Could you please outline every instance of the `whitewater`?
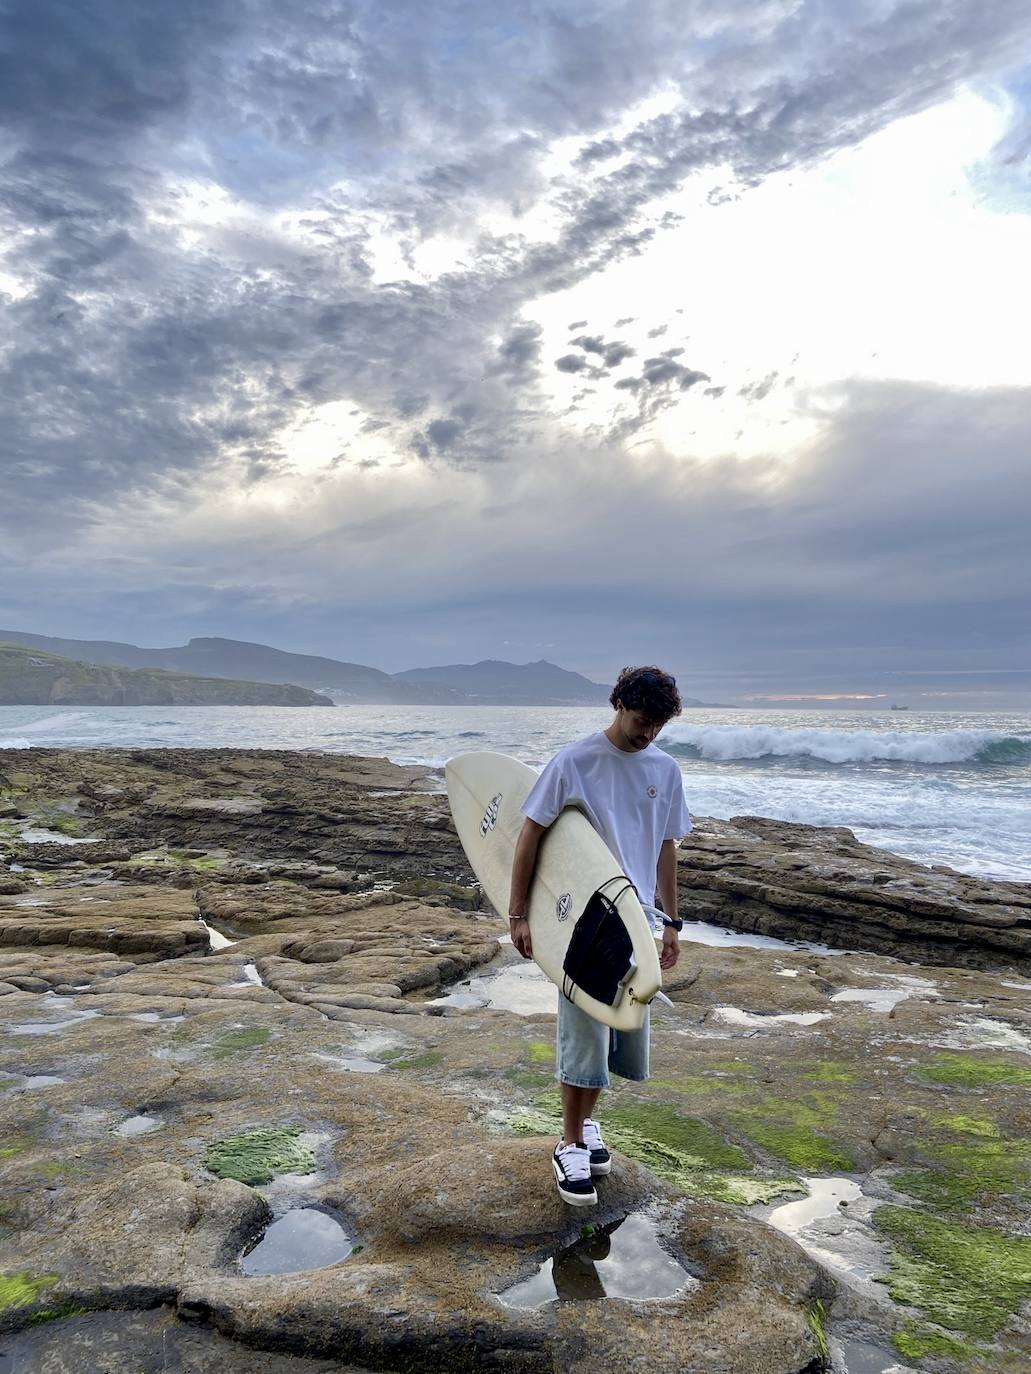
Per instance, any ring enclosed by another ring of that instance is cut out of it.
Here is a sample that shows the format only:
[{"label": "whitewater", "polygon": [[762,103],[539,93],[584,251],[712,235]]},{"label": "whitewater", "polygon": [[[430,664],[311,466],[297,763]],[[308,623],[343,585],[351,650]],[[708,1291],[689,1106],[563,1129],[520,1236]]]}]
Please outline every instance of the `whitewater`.
[{"label": "whitewater", "polygon": [[[938,863],[985,876],[1031,881],[1031,713],[725,710],[689,709],[668,725],[658,743],[679,761],[690,810],[710,816],[759,815],[811,824],[849,826],[861,840],[929,864]],[[476,748],[509,753],[539,768],[560,746],[610,722],[609,708],[339,706],[335,708],[232,707],[0,707],[0,748],[205,747],[311,749],[372,755],[439,768],[452,754]]]}]

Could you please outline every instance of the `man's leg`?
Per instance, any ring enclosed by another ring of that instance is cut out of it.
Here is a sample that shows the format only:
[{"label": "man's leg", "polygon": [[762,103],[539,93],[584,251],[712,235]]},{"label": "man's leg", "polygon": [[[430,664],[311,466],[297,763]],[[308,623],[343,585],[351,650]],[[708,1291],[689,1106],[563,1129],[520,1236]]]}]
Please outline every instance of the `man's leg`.
[{"label": "man's leg", "polygon": [[562,1081],[560,1085],[563,1114],[563,1145],[583,1144],[583,1124],[586,1119],[592,1117],[594,1107],[602,1089],[581,1087]]}]

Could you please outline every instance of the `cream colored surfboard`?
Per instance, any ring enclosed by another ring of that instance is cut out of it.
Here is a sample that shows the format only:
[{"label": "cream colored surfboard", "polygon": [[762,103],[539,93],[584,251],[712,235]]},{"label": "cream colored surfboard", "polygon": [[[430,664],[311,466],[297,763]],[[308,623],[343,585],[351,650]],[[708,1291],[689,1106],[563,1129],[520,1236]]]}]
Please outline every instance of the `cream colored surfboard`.
[{"label": "cream colored surfboard", "polygon": [[[616,899],[622,867],[582,812],[569,807],[543,835],[528,905],[534,959],[545,974],[562,989],[564,958],[577,918],[597,889]],[[510,880],[516,842],[524,820],[521,808],[538,775],[521,761],[502,754],[479,752],[458,755],[446,764],[445,774],[452,815],[467,857],[487,897],[500,915],[507,918]],[[655,938],[647,917],[633,890],[628,887],[617,899],[618,911],[631,937],[635,964],[619,1002],[612,1007],[588,995],[574,983],[570,989],[572,1001],[597,1020],[622,1031],[641,1027],[647,1007],[662,986]]]}]

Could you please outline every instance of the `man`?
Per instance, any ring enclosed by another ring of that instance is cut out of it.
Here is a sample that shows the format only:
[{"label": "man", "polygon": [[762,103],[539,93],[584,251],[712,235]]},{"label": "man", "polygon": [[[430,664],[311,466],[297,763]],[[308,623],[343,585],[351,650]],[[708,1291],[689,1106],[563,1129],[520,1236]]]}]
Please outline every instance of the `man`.
[{"label": "man", "polygon": [[[581,808],[619,861],[643,904],[654,904],[656,887],[664,918],[660,967],[670,970],[679,958],[676,876],[676,845],[692,826],[676,761],[652,743],[669,719],[680,714],[681,700],[674,678],[656,667],[624,668],[609,699],[617,714],[609,727],[563,748],[545,767],[522,808],[526,817],[517,841],[511,881],[509,917],[513,945],[525,959],[533,956],[526,906],[541,837],[566,806]],[[564,1135],[554,1151],[553,1166],[560,1196],[575,1207],[597,1203],[593,1178],[607,1174],[612,1164],[593,1111],[601,1091],[609,1085],[609,1072],[634,1081],[646,1080],[649,1070],[649,1020],[636,1032],[613,1032],[564,997],[559,998],[556,1075],[561,1085]]]}]

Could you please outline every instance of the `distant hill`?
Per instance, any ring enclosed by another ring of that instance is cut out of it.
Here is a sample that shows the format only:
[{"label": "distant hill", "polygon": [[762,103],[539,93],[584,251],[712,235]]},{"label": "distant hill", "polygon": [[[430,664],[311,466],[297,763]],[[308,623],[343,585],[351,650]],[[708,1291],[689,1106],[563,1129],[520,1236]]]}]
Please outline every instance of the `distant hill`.
[{"label": "distant hill", "polygon": [[420,690],[394,680],[389,674],[367,666],[321,657],[290,653],[264,645],[222,638],[192,638],[185,646],[169,648],[144,648],[120,642],[59,639],[17,631],[0,630],[0,642],[26,645],[90,663],[137,668],[156,668],[211,677],[249,681],[291,683],[329,694],[335,701],[372,704],[385,703],[427,704],[460,702],[462,697],[443,688],[424,687]]},{"label": "distant hill", "polygon": [[254,705],[333,706],[332,700],[300,686],[209,678],[161,670],[138,670],[73,660],[40,649],[0,642],[0,704],[137,705]]},{"label": "distant hill", "polygon": [[[37,648],[49,654],[96,665],[153,670],[248,682],[293,684],[320,692],[337,702],[350,704],[607,706],[611,688],[544,660],[521,665],[497,660],[410,669],[392,675],[364,665],[318,656],[292,653],[261,644],[216,637],[191,638],[184,647],[150,648],[114,641],[60,639],[16,630],[0,630],[0,642]],[[714,704],[684,697],[685,708]]]},{"label": "distant hill", "polygon": [[395,681],[411,685],[444,687],[461,694],[469,701],[480,704],[584,705],[601,705],[607,702],[611,688],[598,684],[575,672],[565,670],[545,660],[522,665],[496,660],[484,660],[474,664],[459,664],[407,670],[393,675]]}]

